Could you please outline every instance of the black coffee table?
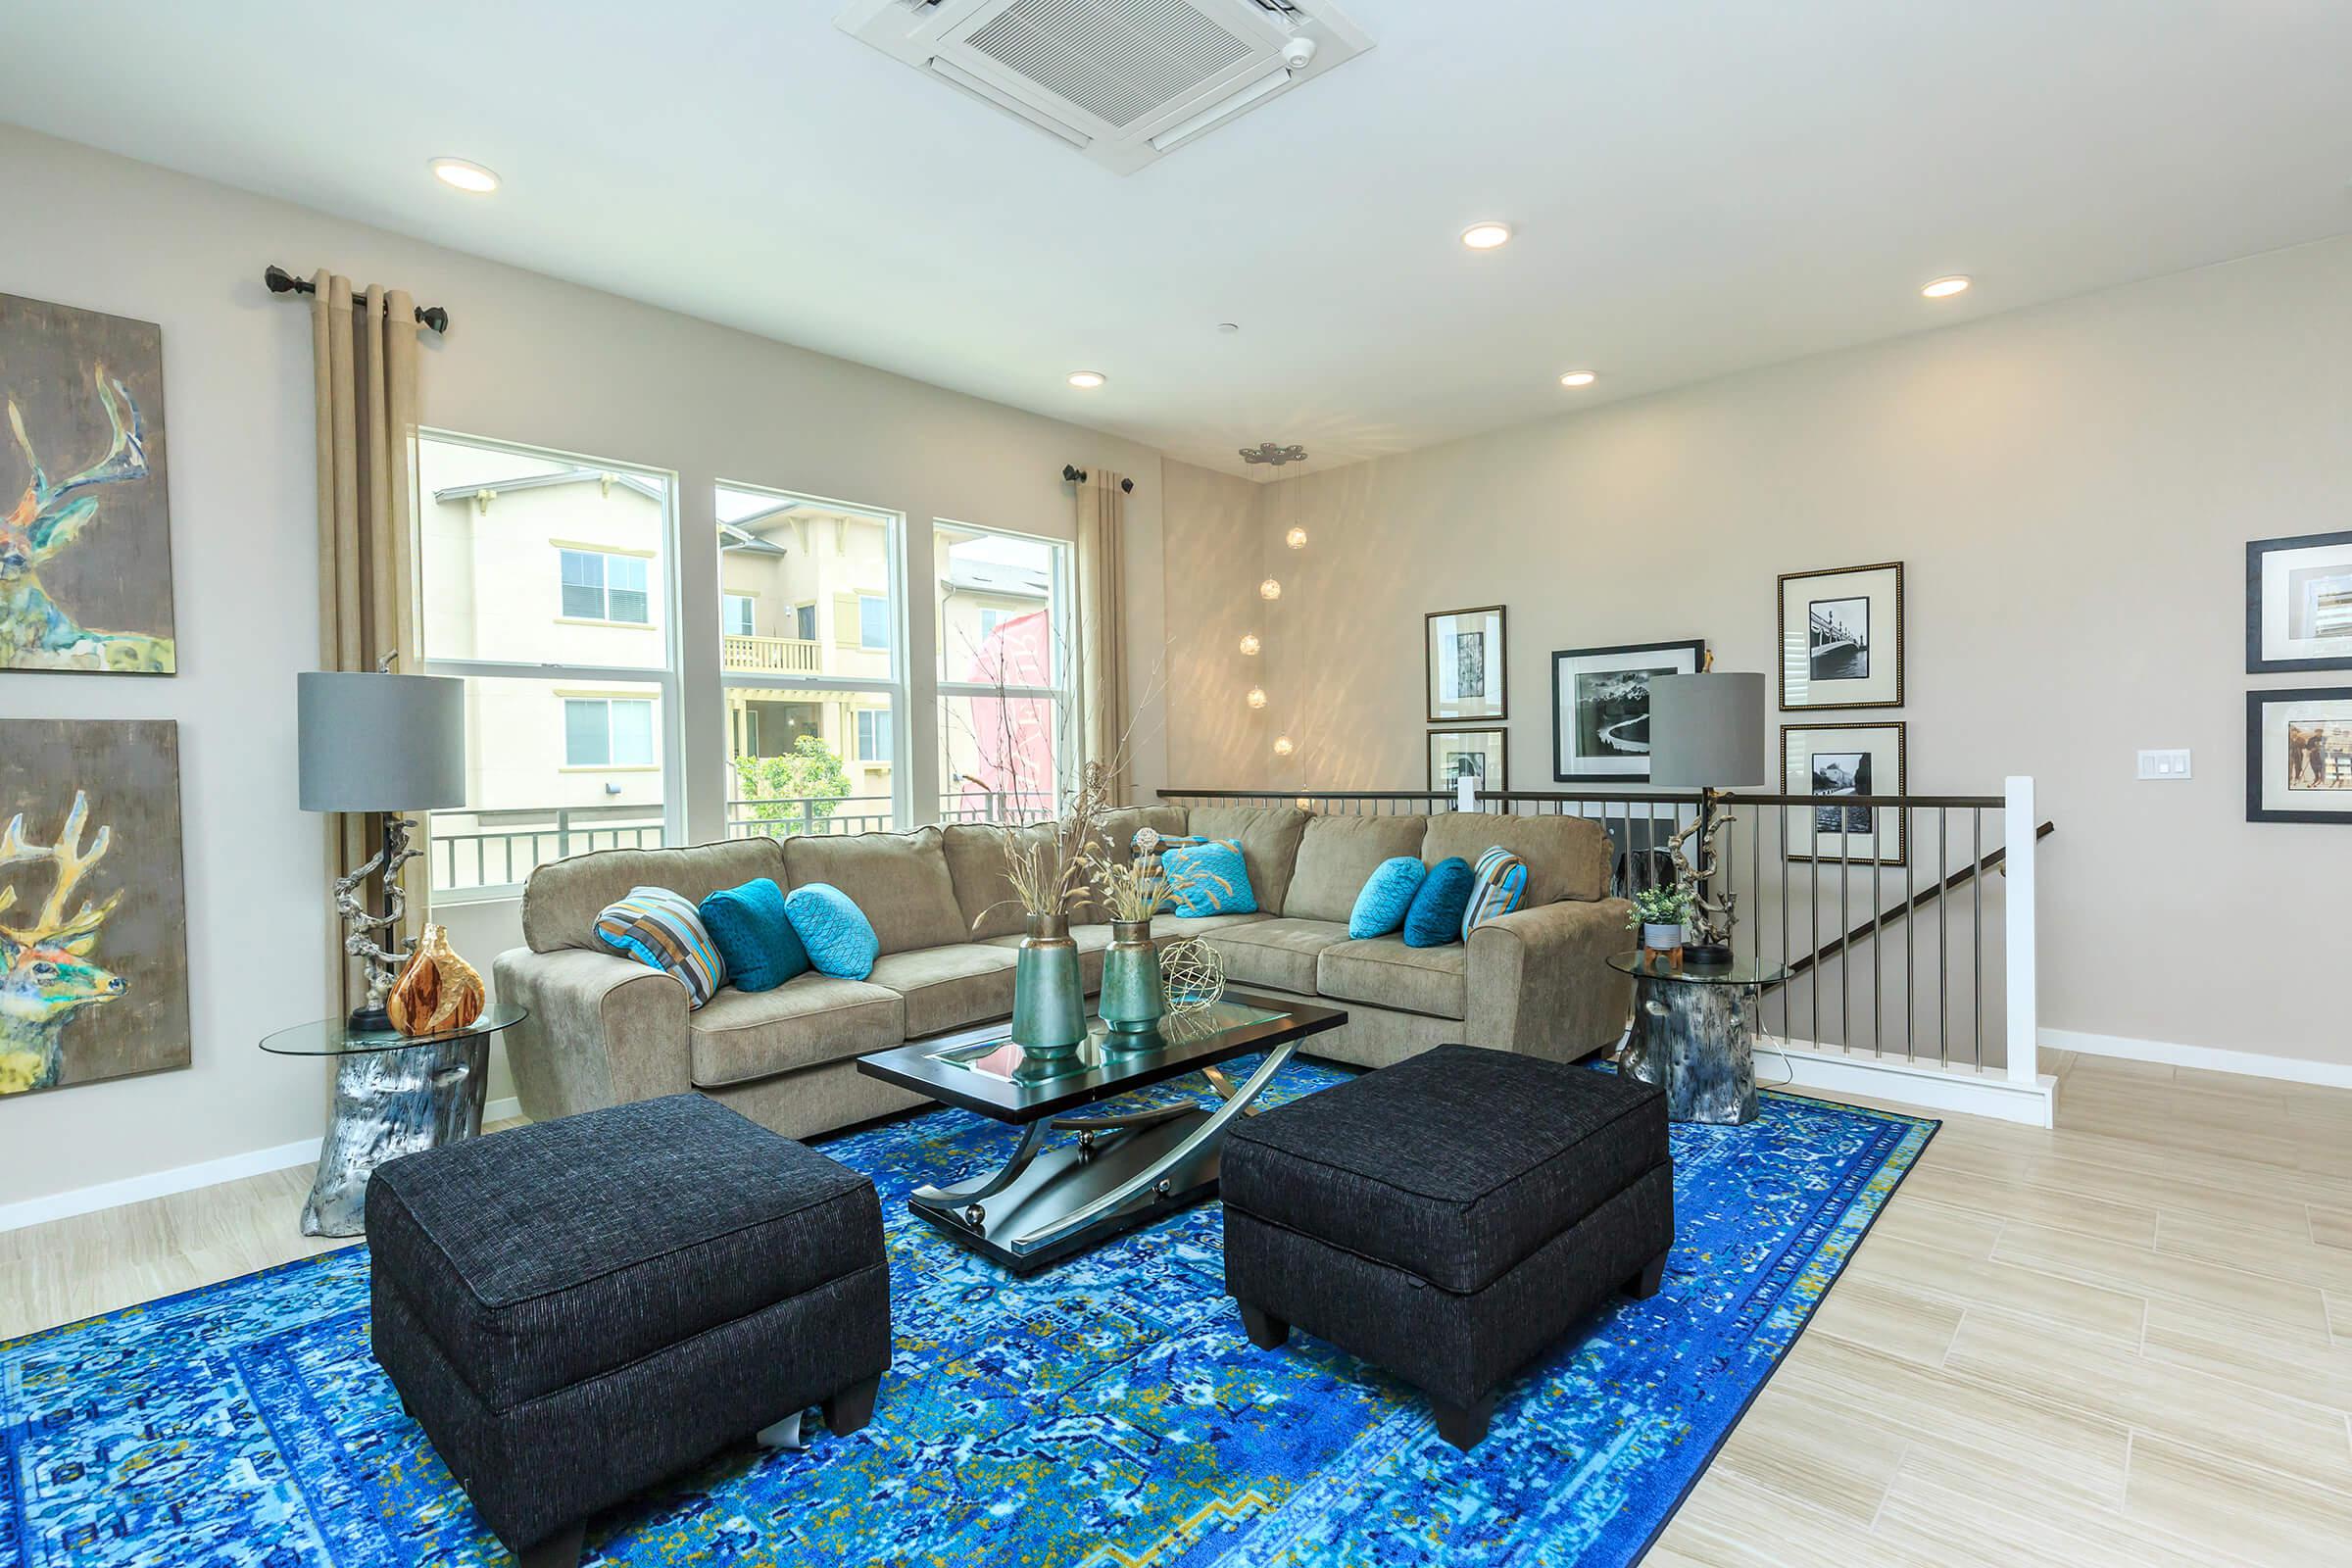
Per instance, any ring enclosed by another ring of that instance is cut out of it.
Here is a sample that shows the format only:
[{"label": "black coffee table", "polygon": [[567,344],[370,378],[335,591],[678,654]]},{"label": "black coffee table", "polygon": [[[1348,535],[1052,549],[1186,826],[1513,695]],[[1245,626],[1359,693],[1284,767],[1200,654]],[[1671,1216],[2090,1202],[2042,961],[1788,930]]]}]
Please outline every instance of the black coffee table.
[{"label": "black coffee table", "polygon": [[[859,1072],[1023,1129],[1020,1143],[1002,1167],[948,1184],[915,1189],[909,1207],[953,1240],[1021,1276],[1034,1273],[1168,1212],[1215,1195],[1222,1138],[1235,1117],[1244,1115],[1301,1041],[1347,1023],[1341,1009],[1229,994],[1205,1008],[1168,1019],[1140,1052],[1109,1051],[1100,1019],[1085,1043],[1064,1056],[1033,1056],[1010,1044],[1003,1022],[916,1042],[858,1059]],[[1204,1074],[1223,1102],[1212,1110],[1193,1102],[1118,1115],[1069,1115],[1106,1099],[1196,1072]],[[1239,1086],[1219,1070],[1222,1062],[1262,1051],[1265,1060]],[[1048,1149],[1054,1131],[1075,1136]]]}]

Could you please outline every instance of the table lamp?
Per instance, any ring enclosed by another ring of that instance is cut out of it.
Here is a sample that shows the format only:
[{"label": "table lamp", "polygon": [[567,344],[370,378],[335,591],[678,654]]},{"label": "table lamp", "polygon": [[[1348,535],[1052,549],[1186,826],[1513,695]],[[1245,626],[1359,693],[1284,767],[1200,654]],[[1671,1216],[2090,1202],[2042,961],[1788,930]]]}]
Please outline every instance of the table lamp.
[{"label": "table lamp", "polygon": [[[1765,782],[1765,719],[1769,699],[1765,674],[1741,672],[1715,673],[1709,668],[1701,673],[1653,677],[1648,686],[1651,783],[1700,791],[1698,817],[1674,835],[1670,847],[1681,884],[1691,896],[1690,940],[1684,948],[1685,961],[1700,966],[1731,963],[1737,893],[1714,897],[1710,886],[1719,868],[1718,840],[1735,818],[1720,807],[1720,798],[1731,789],[1757,787]],[[1697,839],[1695,864],[1684,848],[1692,837]]]},{"label": "table lamp", "polygon": [[[347,1028],[360,1033],[386,1032],[392,1027],[384,1002],[407,957],[400,867],[420,853],[408,842],[415,824],[404,812],[457,808],[465,804],[465,688],[462,679],[378,672],[306,672],[298,675],[300,807],[307,811],[372,814],[381,817],[379,853],[333,883],[333,903],[346,927],[344,952],[362,960],[368,980],[367,1000],[348,1016]],[[367,882],[378,880],[380,913],[371,912],[367,900]]]}]

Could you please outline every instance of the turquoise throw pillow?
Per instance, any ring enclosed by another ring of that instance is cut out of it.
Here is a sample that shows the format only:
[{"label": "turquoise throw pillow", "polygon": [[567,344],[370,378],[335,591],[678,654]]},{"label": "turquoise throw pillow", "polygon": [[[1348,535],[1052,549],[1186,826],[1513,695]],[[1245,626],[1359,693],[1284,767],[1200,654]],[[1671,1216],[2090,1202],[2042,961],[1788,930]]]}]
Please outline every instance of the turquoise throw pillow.
[{"label": "turquoise throw pillow", "polygon": [[1349,938],[1359,940],[1393,934],[1401,928],[1414,898],[1427,876],[1427,867],[1415,857],[1396,857],[1384,861],[1368,877],[1351,909],[1348,929]]},{"label": "turquoise throw pillow", "polygon": [[677,978],[687,988],[690,1009],[702,1007],[726,981],[724,963],[691,902],[673,891],[642,885],[602,910],[593,926],[598,939],[617,953]]},{"label": "turquoise throw pillow", "polygon": [[848,896],[832,885],[817,883],[795,889],[785,899],[785,912],[791,927],[803,943],[813,968],[826,975],[862,980],[870,975],[879,953],[878,937],[869,920]]},{"label": "turquoise throw pillow", "polygon": [[1466,907],[1462,925],[1464,940],[1478,924],[1511,912],[1517,908],[1524,895],[1527,878],[1527,868],[1522,858],[1500,847],[1493,847],[1483,854],[1474,867],[1474,887]]},{"label": "turquoise throw pillow", "polygon": [[808,954],[787,918],[785,894],[772,879],[763,878],[710,894],[698,907],[698,914],[721,956],[730,981],[737,990],[748,993],[770,991],[811,967]]},{"label": "turquoise throw pillow", "polygon": [[1412,900],[1402,926],[1404,945],[1420,949],[1443,946],[1461,940],[1461,925],[1474,883],[1474,875],[1468,862],[1459,857],[1449,857],[1431,867]]},{"label": "turquoise throw pillow", "polygon": [[1160,858],[1168,879],[1176,912],[1186,917],[1257,912],[1257,906],[1238,843],[1231,841],[1202,841],[1170,846]]}]

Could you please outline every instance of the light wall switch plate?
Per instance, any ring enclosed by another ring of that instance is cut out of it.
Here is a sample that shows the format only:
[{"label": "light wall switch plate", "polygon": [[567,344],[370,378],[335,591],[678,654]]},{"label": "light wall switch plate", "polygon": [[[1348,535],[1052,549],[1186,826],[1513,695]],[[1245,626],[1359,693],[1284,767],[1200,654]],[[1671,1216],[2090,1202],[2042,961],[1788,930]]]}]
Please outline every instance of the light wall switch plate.
[{"label": "light wall switch plate", "polygon": [[2191,752],[2187,749],[2169,750],[2140,750],[2137,755],[2137,777],[2142,780],[2171,781],[2191,778]]}]

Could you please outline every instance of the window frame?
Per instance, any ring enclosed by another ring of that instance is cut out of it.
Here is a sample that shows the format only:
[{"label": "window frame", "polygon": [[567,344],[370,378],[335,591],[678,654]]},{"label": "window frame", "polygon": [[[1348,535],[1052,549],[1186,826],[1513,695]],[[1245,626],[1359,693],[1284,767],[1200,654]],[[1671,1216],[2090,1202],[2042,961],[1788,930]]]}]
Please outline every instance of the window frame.
[{"label": "window frame", "polygon": [[[895,618],[890,612],[890,599],[853,590],[858,606],[858,640],[856,646],[861,652],[890,652],[896,647]],[[884,607],[884,642],[878,644],[867,640],[868,623],[866,607],[879,602]]]},{"label": "window frame", "polygon": [[[758,595],[726,592],[721,590],[721,614],[722,634],[726,636],[758,636]],[[746,610],[748,625],[744,630],[736,630],[731,621],[731,610],[738,603]]]},{"label": "window frame", "polygon": [[[550,542],[558,553],[559,586],[558,621],[564,623],[653,629],[656,599],[652,586],[651,558],[642,553],[555,540]],[[595,561],[598,566],[599,614],[575,614],[563,597],[571,588],[588,588],[589,583],[571,584],[564,573],[570,556]],[[638,594],[645,602],[646,615],[642,618],[621,617],[612,613],[612,595],[616,592]],[[615,562],[633,564],[644,581],[639,586],[614,588],[612,566]]]},{"label": "window frame", "polygon": [[[659,755],[659,728],[654,712],[659,699],[652,696],[585,694],[558,690],[553,694],[564,707],[565,759],[563,772],[637,772],[658,770],[659,762],[651,759]],[[605,750],[606,760],[599,762],[575,761],[570,755],[570,709],[572,704],[595,705],[604,709]],[[614,710],[618,705],[632,705],[647,709],[646,727],[650,760],[641,762],[621,760]]]},{"label": "window frame", "polygon": [[[946,661],[943,647],[932,724],[938,763],[940,799],[935,808],[943,820],[950,811],[948,749],[940,734],[951,698],[975,698],[1051,701],[1054,706],[1054,777],[1051,786],[1057,799],[1065,797],[1076,780],[1079,725],[1078,694],[1071,684],[1075,662],[1075,544],[1070,540],[945,517],[933,518],[934,538],[940,530],[953,530],[1044,546],[1050,553],[1048,596],[1049,667],[1055,685],[1004,685],[952,680],[945,675]],[[930,609],[935,615],[940,608],[936,602]],[[941,585],[934,583],[934,599]]]},{"label": "window frame", "polygon": [[[660,551],[636,559],[669,563],[661,594],[654,591],[649,564],[648,621],[613,623],[660,633],[666,662],[662,666],[581,664],[506,661],[433,659],[427,649],[421,672],[466,679],[517,679],[561,685],[625,684],[654,687],[656,765],[662,781],[662,835],[665,845],[686,842],[686,788],[678,602],[681,480],[677,471],[493,438],[437,426],[419,426],[411,442],[412,474],[422,443],[436,441],[540,461],[632,474],[663,486]],[[524,884],[518,882],[431,891],[433,903],[454,906],[519,900]],[[412,491],[420,498],[411,520],[419,574],[424,571],[423,503],[421,491]]]}]

